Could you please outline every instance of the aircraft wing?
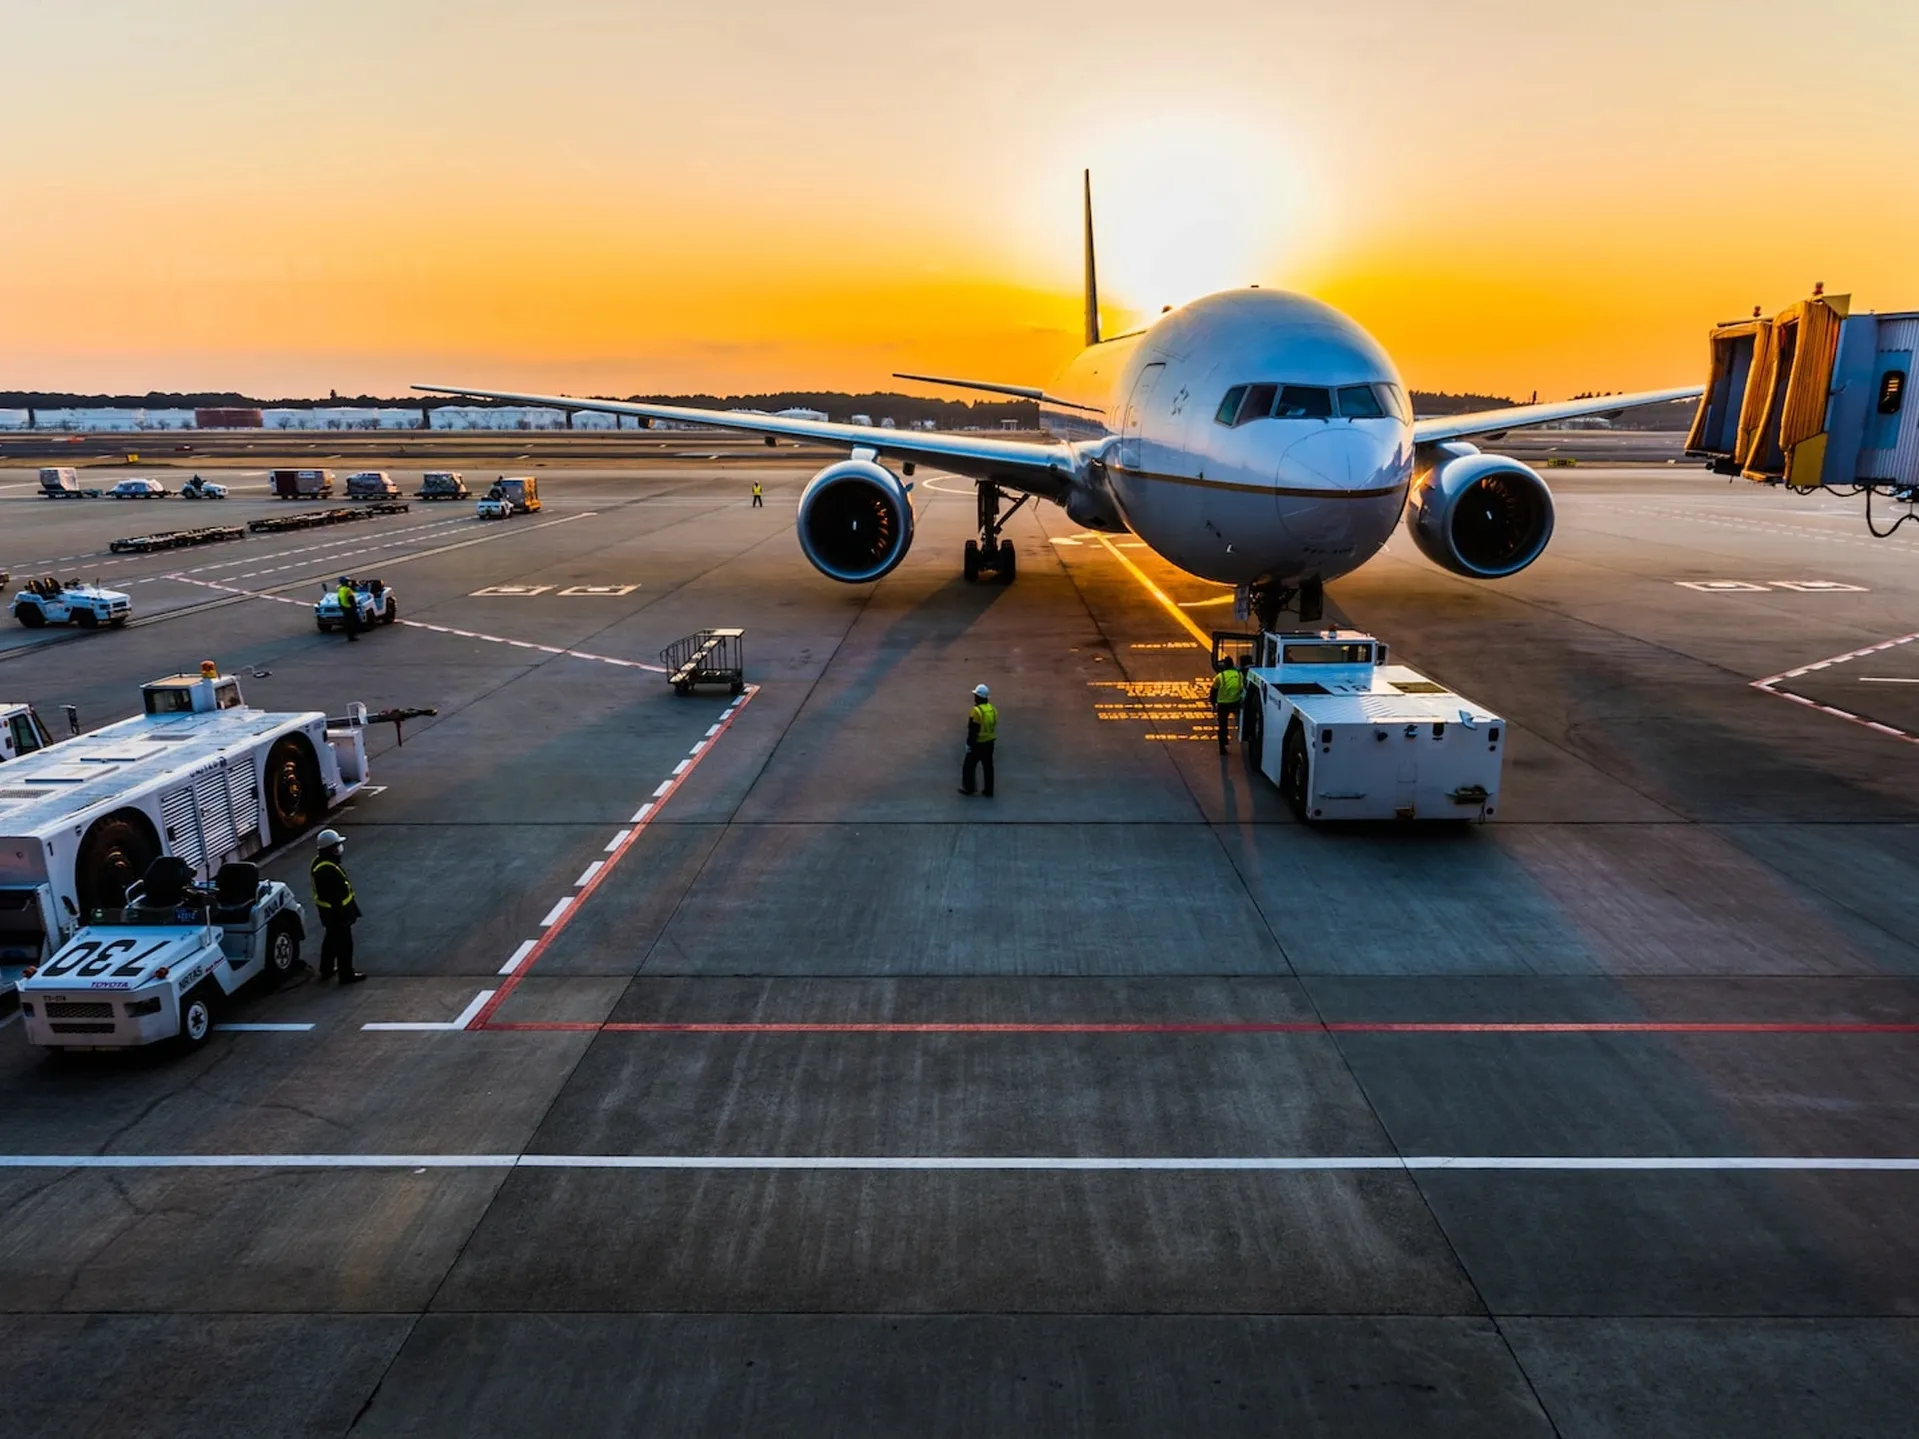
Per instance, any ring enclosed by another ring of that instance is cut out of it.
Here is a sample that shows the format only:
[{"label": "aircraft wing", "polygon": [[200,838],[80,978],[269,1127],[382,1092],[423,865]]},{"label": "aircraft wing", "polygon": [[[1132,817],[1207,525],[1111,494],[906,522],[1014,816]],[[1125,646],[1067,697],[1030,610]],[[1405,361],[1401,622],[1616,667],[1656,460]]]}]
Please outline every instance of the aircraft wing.
[{"label": "aircraft wing", "polygon": [[1044,497],[1062,496],[1069,487],[1074,466],[1072,454],[1064,444],[1003,439],[981,435],[938,433],[785,418],[741,411],[726,411],[641,402],[621,402],[575,397],[504,392],[443,385],[417,384],[411,387],[424,392],[577,411],[599,412],[728,429],[778,438],[866,450],[902,461],[928,464],[977,480],[989,480],[1007,488]]},{"label": "aircraft wing", "polygon": [[1512,429],[1586,416],[1607,414],[1638,406],[1697,397],[1704,391],[1701,385],[1655,391],[1594,397],[1577,400],[1534,404],[1414,420],[1414,439],[1416,444],[1494,434]]}]

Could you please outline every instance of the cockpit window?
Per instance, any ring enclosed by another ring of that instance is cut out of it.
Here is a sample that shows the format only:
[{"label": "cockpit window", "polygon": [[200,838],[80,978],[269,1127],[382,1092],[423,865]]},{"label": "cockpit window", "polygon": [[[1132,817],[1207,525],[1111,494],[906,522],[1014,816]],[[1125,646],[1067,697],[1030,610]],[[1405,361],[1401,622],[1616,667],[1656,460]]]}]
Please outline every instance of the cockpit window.
[{"label": "cockpit window", "polygon": [[1400,419],[1402,423],[1411,424],[1414,417],[1410,402],[1404,390],[1397,383],[1385,382],[1373,386],[1388,412]]},{"label": "cockpit window", "polygon": [[1273,413],[1276,418],[1330,418],[1333,409],[1330,391],[1321,387],[1289,384],[1281,388]]},{"label": "cockpit window", "polygon": [[1237,423],[1241,424],[1267,417],[1271,412],[1275,396],[1279,387],[1271,383],[1257,383],[1248,386],[1239,414]]},{"label": "cockpit window", "polygon": [[1221,401],[1215,416],[1216,423],[1229,426],[1234,424],[1247,386],[1237,385],[1227,391]]},{"label": "cockpit window", "polygon": [[1382,419],[1386,413],[1379,399],[1370,385],[1361,384],[1341,387],[1337,392],[1339,412],[1343,417],[1357,419]]}]

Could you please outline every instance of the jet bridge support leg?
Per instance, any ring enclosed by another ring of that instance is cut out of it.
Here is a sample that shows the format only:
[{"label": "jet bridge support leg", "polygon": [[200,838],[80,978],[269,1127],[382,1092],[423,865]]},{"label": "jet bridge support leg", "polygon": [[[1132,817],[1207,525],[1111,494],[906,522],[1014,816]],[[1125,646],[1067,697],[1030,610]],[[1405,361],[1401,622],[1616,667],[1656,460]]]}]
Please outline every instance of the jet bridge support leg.
[{"label": "jet bridge support leg", "polygon": [[977,512],[980,538],[966,542],[964,560],[964,578],[973,583],[989,572],[1002,584],[1012,584],[1016,575],[1016,560],[1012,542],[1001,538],[1001,531],[1006,522],[1031,496],[1023,495],[1002,513],[1001,508],[1005,492],[991,480],[977,483]]}]

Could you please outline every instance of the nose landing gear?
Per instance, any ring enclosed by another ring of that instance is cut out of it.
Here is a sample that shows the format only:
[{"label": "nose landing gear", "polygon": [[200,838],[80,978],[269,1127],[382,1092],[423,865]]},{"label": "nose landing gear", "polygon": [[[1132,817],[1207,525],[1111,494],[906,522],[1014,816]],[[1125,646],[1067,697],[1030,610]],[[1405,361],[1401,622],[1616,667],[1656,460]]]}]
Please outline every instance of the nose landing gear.
[{"label": "nose landing gear", "polygon": [[963,571],[965,580],[971,584],[990,574],[1001,584],[1011,584],[1016,576],[1016,558],[1012,542],[1001,538],[1000,532],[1006,522],[1031,496],[1022,494],[1002,515],[1000,507],[1005,495],[998,485],[989,481],[977,484],[979,538],[965,543]]},{"label": "nose landing gear", "polygon": [[1241,623],[1255,619],[1262,630],[1278,630],[1281,613],[1290,607],[1296,609],[1301,624],[1318,624],[1324,617],[1324,600],[1323,581],[1313,576],[1294,586],[1271,583],[1239,585],[1235,598],[1235,617]]}]

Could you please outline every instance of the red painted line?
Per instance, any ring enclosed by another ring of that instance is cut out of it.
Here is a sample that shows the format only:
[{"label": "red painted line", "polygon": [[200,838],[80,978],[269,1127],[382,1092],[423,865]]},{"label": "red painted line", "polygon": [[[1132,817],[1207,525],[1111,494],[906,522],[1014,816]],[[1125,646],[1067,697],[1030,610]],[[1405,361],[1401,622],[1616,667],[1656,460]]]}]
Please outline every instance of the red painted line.
[{"label": "red painted line", "polygon": [[1230,1034],[1308,1033],[1513,1034],[1651,1033],[1664,1034],[1919,1034],[1919,1023],[1720,1022],[1652,1021],[1553,1022],[1496,1022],[1288,1021],[1260,1022],[585,1022],[509,1022],[486,1025],[495,1030],[672,1034]]},{"label": "red painted line", "polygon": [[[507,977],[476,1017],[468,1024],[467,1029],[525,1029],[532,1025],[493,1025],[492,1018],[552,944],[578,914],[597,889],[605,882],[679,789],[715,749],[711,741],[701,756],[681,771],[651,803],[646,818],[633,824],[625,839],[609,853],[594,877],[571,896],[573,901],[555,923],[548,927],[511,976]],[[729,705],[713,741],[722,736],[757,693],[759,686],[748,685],[739,700]],[[573,1028],[556,1025],[541,1028]],[[584,1025],[589,1029],[600,1026]]]}]

